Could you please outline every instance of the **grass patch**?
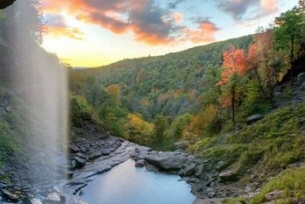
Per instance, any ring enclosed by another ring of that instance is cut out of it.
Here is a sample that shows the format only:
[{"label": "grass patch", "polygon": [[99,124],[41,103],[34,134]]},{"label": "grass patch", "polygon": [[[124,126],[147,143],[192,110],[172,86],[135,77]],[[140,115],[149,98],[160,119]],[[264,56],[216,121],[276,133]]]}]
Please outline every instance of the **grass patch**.
[{"label": "grass patch", "polygon": [[[233,166],[242,176],[250,170],[256,165],[260,165],[255,168],[259,171],[267,170],[268,173],[277,172],[281,169],[285,168],[290,164],[305,159],[305,153],[303,150],[305,146],[305,136],[301,133],[304,128],[302,122],[305,116],[305,104],[298,104],[300,105],[285,107],[274,111],[265,117],[265,118],[234,133],[227,134],[227,136],[220,136],[212,139],[210,138],[206,138],[198,142],[189,149],[193,152],[199,154],[204,158],[211,158],[225,162],[226,166]],[[269,175],[265,174],[267,178]]]},{"label": "grass patch", "polygon": [[245,197],[235,197],[237,198],[226,199],[221,202],[224,204],[246,204],[247,202]]},{"label": "grass patch", "polygon": [[203,139],[202,139],[193,145],[189,147],[187,151],[192,152],[190,153],[195,153],[200,151],[201,150],[207,149],[212,147],[216,145],[217,139],[217,137],[207,137]]},{"label": "grass patch", "polygon": [[291,203],[292,199],[296,199],[303,198],[305,197],[305,168],[300,168],[302,169],[291,169],[285,170],[276,177],[272,179],[265,185],[263,187],[260,193],[251,200],[251,204],[256,204],[265,202],[265,195],[273,191],[278,190],[283,190],[284,192],[284,196],[282,200],[281,198],[281,203]]},{"label": "grass patch", "polygon": [[242,154],[248,150],[248,148],[246,145],[240,144],[232,144],[230,145],[226,145],[216,146],[207,149],[203,151],[202,150],[201,157],[206,158],[210,158],[225,162],[224,167],[224,168],[236,162],[240,158]]},{"label": "grass patch", "polygon": [[13,130],[12,130],[7,122],[2,119],[0,119],[0,165],[5,161],[7,160],[9,154],[13,154],[17,147],[15,139],[15,134]]}]

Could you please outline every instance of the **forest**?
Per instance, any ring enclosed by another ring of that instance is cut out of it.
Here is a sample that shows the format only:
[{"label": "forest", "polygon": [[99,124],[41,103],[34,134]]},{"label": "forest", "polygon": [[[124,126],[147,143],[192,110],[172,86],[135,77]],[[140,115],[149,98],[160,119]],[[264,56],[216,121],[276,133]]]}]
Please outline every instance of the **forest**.
[{"label": "forest", "polygon": [[78,125],[82,125],[81,114],[88,114],[111,134],[120,136],[134,142],[162,149],[171,148],[176,141],[187,140],[193,143],[204,138],[212,138],[222,132],[226,132],[244,126],[247,117],[257,114],[266,114],[278,106],[276,99],[276,87],[283,81],[289,80],[292,86],[296,81],[296,77],[302,70],[302,63],[304,59],[304,5],[301,0],[299,5],[277,17],[274,24],[265,28],[259,27],[255,34],[225,41],[189,49],[181,52],[167,54],[163,56],[149,57],[134,59],[126,59],[110,65],[96,68],[74,70],[69,68],[72,116],[74,122]]}]

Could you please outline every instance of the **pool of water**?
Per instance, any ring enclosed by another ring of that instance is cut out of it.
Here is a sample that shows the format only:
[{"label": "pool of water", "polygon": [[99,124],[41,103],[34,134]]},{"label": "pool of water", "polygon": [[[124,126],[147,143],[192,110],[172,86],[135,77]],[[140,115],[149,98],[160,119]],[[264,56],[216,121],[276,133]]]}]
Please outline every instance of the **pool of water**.
[{"label": "pool of water", "polygon": [[110,171],[98,176],[83,189],[84,194],[81,198],[90,204],[190,204],[195,200],[195,196],[189,191],[191,190],[189,185],[183,181],[179,181],[180,177],[176,175],[171,175],[147,171],[145,168],[135,168],[134,161],[130,159],[123,163],[115,167]]}]

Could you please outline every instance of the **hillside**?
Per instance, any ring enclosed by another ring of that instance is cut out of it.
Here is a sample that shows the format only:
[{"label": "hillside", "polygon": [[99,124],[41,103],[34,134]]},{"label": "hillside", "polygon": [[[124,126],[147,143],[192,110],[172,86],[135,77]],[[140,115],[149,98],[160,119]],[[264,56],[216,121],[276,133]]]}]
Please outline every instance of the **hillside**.
[{"label": "hillside", "polygon": [[104,67],[77,71],[81,75],[89,75],[82,86],[82,88],[89,102],[95,105],[99,105],[103,103],[103,98],[96,95],[92,89],[98,86],[101,90],[112,84],[119,84],[121,91],[120,98],[126,108],[132,112],[138,112],[146,119],[151,121],[157,114],[171,115],[173,117],[188,112],[193,112],[198,110],[200,97],[208,88],[204,86],[207,82],[205,71],[213,69],[220,69],[222,62],[222,52],[229,48],[230,44],[247,49],[252,40],[252,36],[246,36],[241,38],[220,42],[213,43],[205,46],[197,47],[176,53],[171,53],[163,56],[134,59],[127,59]]}]

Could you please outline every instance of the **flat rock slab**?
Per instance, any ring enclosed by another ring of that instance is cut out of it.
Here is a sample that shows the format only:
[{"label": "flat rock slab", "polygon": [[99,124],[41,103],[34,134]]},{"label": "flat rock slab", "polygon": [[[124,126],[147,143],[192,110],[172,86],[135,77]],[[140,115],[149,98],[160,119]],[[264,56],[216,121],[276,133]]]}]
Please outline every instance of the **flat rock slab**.
[{"label": "flat rock slab", "polygon": [[[142,146],[127,141],[123,141],[119,147],[112,151],[109,151],[109,154],[105,155],[101,154],[101,156],[97,158],[92,161],[87,162],[83,168],[75,170],[71,179],[67,185],[66,186],[66,190],[69,192],[74,192],[80,189],[78,189],[80,185],[88,184],[89,182],[93,180],[96,175],[101,174],[112,169],[115,166],[119,164],[124,162],[129,159],[131,154],[135,152],[136,148],[142,151]],[[145,148],[146,152],[149,149]]]}]

